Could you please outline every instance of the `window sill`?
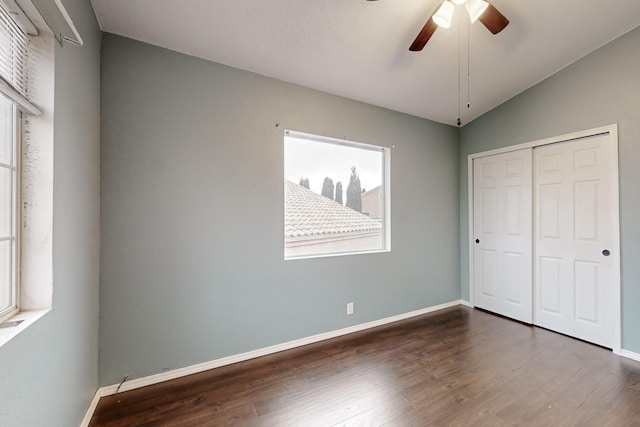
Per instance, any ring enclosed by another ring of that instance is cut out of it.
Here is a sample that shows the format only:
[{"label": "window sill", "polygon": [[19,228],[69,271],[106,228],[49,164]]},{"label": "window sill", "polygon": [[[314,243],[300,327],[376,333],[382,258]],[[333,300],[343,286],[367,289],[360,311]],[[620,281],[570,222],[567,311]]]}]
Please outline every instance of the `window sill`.
[{"label": "window sill", "polygon": [[[8,342],[50,311],[50,309],[46,309],[44,310],[24,311],[20,312],[8,319],[0,325],[0,348]],[[15,324],[15,326],[10,326],[13,324],[19,322],[19,324]]]},{"label": "window sill", "polygon": [[355,255],[372,254],[392,252],[387,248],[384,249],[380,249],[357,251],[350,252],[328,253],[313,254],[303,255],[293,255],[287,256],[285,255],[284,259],[285,261],[305,259],[336,257]]}]

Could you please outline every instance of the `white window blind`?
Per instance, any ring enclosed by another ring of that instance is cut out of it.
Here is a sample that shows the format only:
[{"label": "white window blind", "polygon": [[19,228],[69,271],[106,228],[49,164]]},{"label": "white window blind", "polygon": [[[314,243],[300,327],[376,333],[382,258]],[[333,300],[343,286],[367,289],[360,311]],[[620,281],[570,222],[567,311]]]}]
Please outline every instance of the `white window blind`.
[{"label": "white window blind", "polygon": [[28,36],[14,20],[4,4],[0,3],[0,91],[10,98],[18,107],[22,111],[31,114],[39,114],[40,112],[28,99],[27,93],[28,75],[29,45]]},{"label": "white window blind", "polygon": [[6,82],[10,83],[14,89],[24,96],[26,96],[26,64],[28,49],[28,37],[12,18],[8,11],[5,9],[4,5],[0,4],[0,74]]}]

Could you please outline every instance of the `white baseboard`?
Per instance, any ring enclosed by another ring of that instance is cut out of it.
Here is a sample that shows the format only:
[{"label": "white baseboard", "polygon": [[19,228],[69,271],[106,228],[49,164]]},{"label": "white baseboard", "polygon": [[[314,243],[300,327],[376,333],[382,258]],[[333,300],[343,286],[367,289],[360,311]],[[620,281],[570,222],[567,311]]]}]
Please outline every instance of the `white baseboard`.
[{"label": "white baseboard", "polygon": [[298,347],[380,326],[418,316],[458,305],[465,304],[461,299],[450,302],[390,317],[312,336],[264,348],[222,358],[186,367],[127,381],[122,383],[102,387],[98,390],[99,396],[106,396],[147,386],[232,364]]},{"label": "white baseboard", "polygon": [[620,356],[634,360],[640,362],[640,354],[626,350],[622,349],[619,354]]},{"label": "white baseboard", "polygon": [[474,308],[473,304],[469,301],[465,300],[460,300],[460,304],[467,307]]},{"label": "white baseboard", "polygon": [[88,427],[99,402],[101,396],[99,388],[94,395],[89,407],[86,412],[84,417],[80,425],[80,427]]}]

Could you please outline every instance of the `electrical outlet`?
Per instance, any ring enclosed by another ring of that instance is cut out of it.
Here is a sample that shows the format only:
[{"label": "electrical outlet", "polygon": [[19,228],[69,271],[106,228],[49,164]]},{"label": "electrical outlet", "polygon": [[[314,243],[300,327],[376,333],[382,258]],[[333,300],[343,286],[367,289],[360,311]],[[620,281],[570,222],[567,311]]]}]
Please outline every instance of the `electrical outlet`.
[{"label": "electrical outlet", "polygon": [[347,306],[347,315],[352,315],[354,312],[354,303],[348,303]]}]

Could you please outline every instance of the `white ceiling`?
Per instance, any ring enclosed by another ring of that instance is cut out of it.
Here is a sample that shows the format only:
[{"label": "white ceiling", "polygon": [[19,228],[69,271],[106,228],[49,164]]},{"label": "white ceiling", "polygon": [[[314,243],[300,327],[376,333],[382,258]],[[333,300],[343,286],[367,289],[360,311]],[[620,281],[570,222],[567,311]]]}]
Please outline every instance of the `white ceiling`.
[{"label": "white ceiling", "polygon": [[[640,25],[640,0],[491,0],[492,4],[512,22],[499,35],[492,35],[479,21],[469,26],[465,8],[458,5],[451,29],[438,29],[422,52],[411,52],[407,49],[441,0],[381,0],[373,2],[362,0],[92,0],[101,28],[105,31],[278,79],[444,123],[455,125],[459,109],[463,124],[467,123],[610,41]],[[467,108],[467,86],[469,90],[470,108]],[[470,79],[467,83],[468,63]],[[460,61],[460,86],[458,75]]]}]

